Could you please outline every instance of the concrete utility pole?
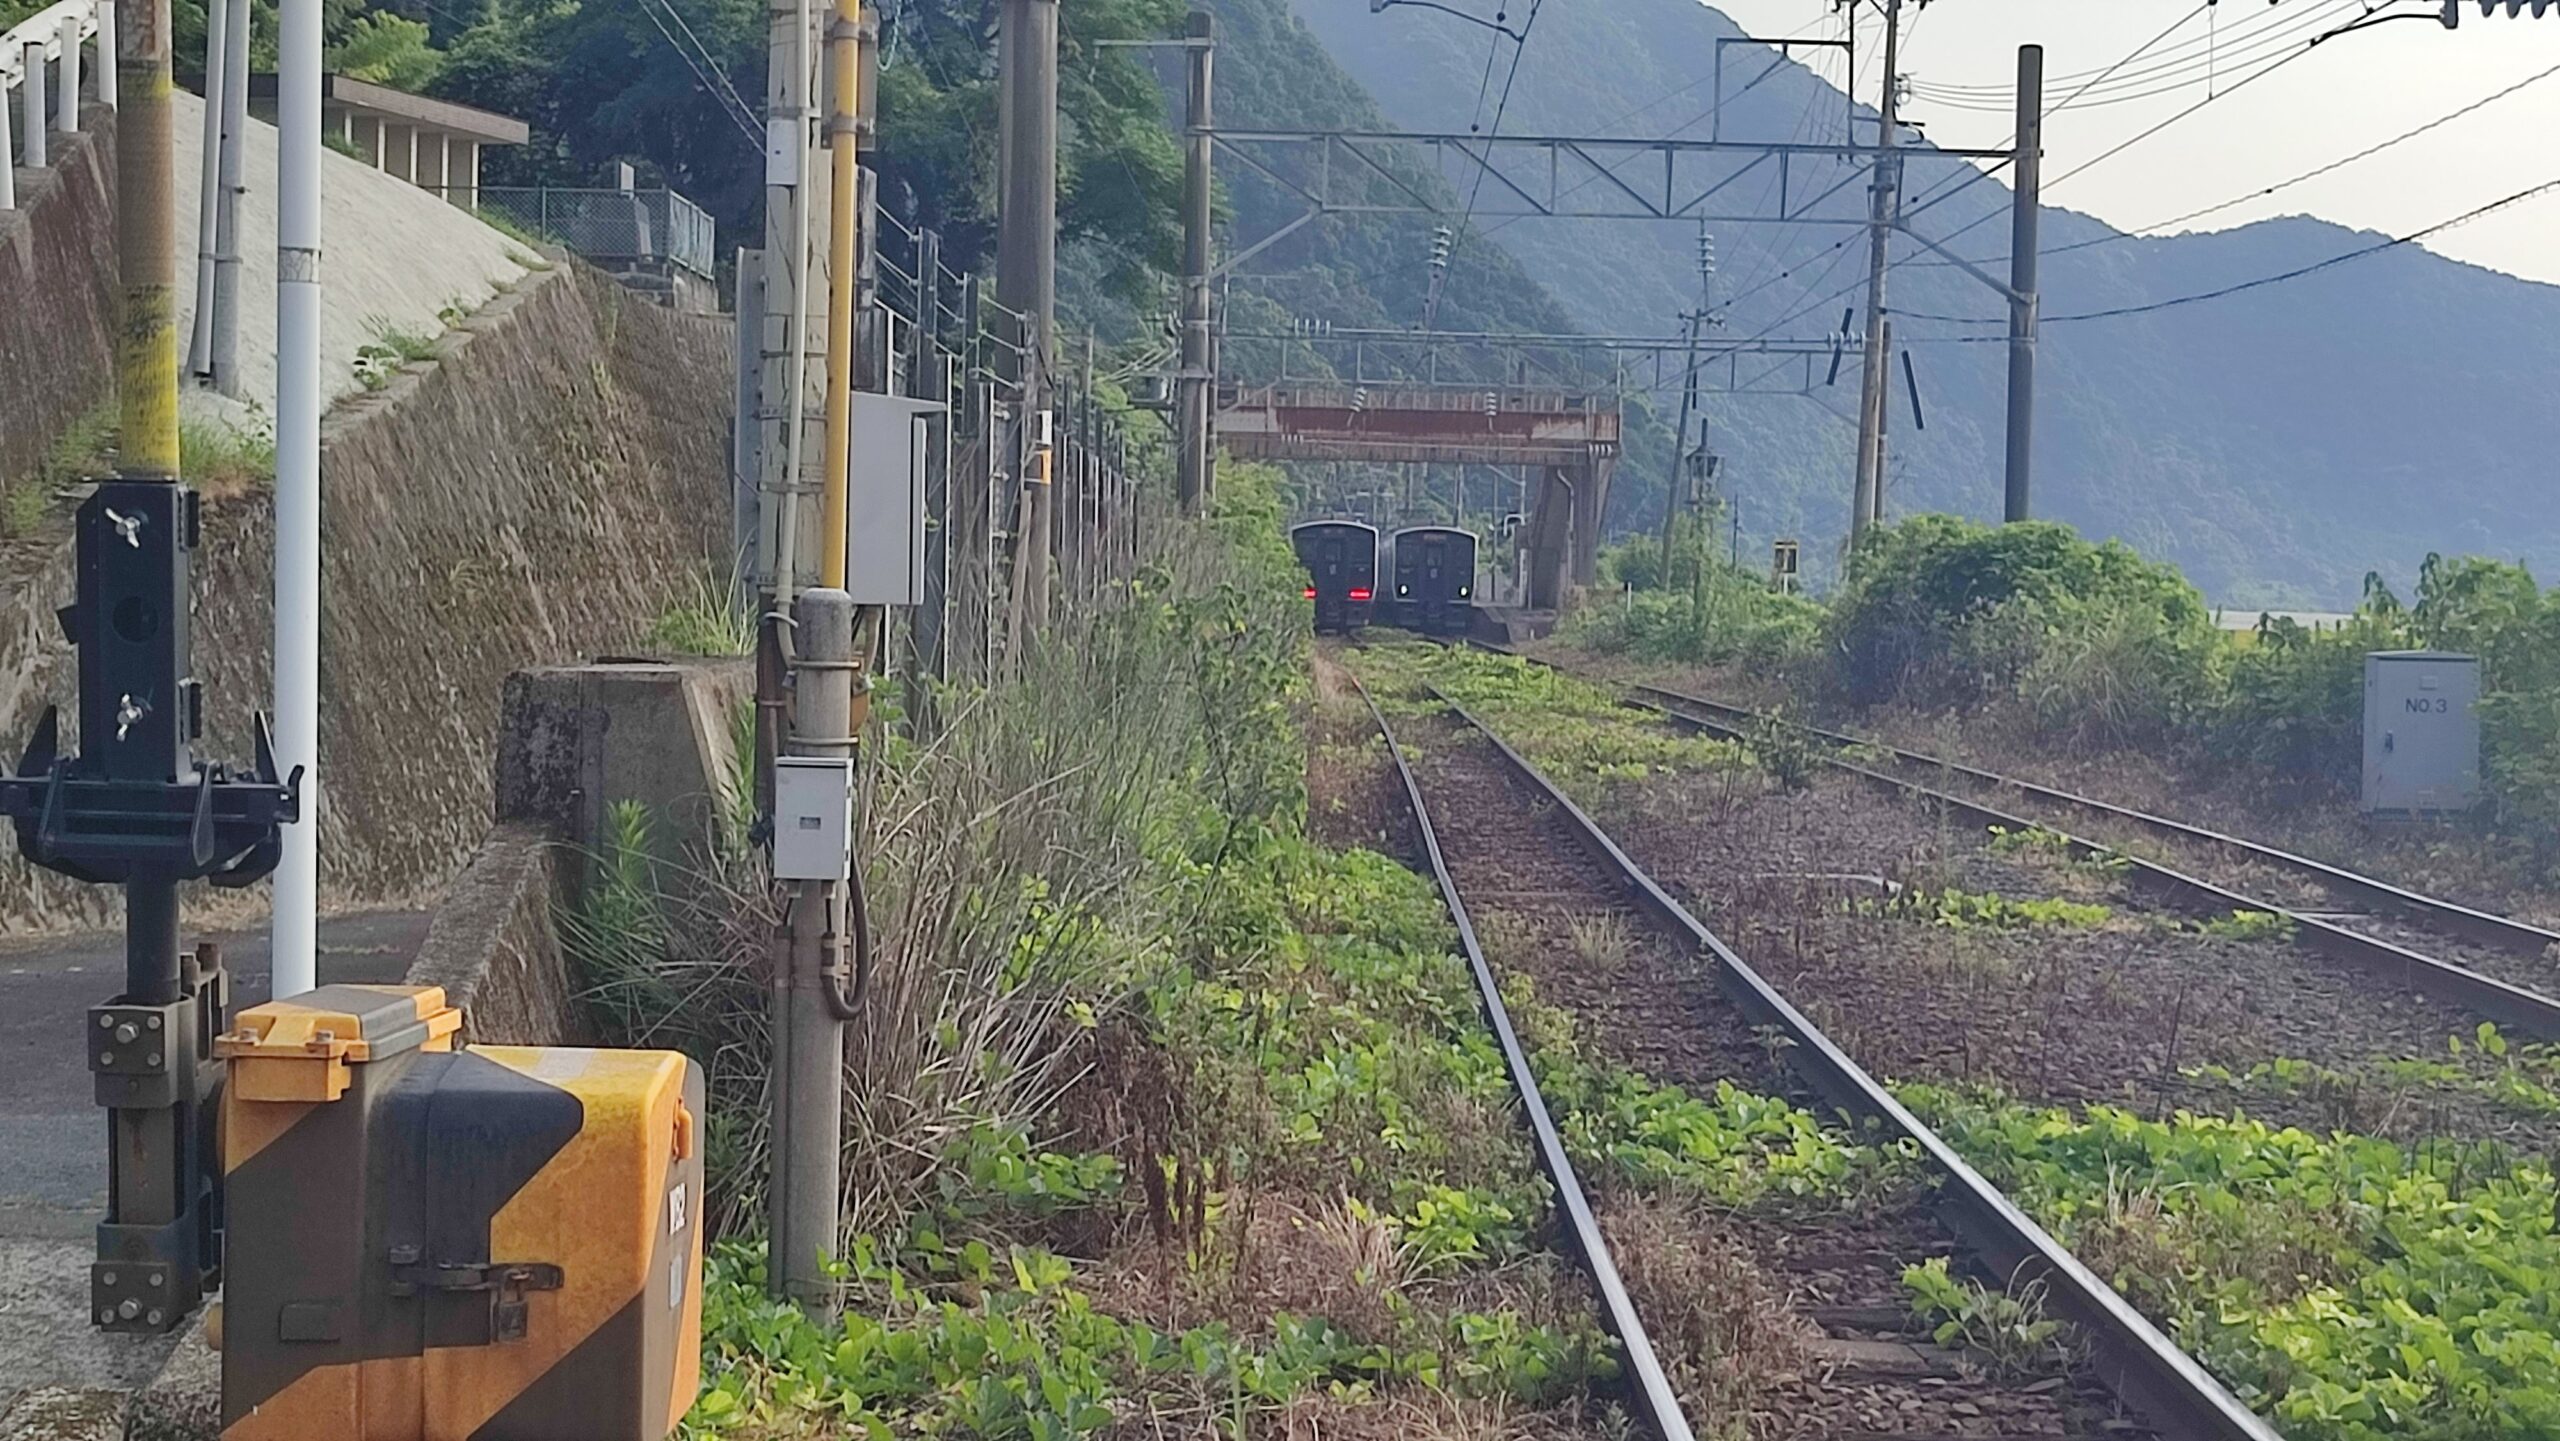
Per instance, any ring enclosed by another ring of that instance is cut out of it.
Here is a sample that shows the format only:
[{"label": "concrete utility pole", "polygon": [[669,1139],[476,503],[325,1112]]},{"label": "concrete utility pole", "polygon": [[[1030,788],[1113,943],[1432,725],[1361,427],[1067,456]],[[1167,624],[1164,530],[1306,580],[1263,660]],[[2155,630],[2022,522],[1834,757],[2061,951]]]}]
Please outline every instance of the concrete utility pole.
[{"label": "concrete utility pole", "polygon": [[[1059,0],[1003,0],[999,61],[1001,160],[998,302],[1024,317],[1024,355],[1019,368],[1020,414],[1039,444],[1051,442],[1046,424],[1055,369],[1055,249],[1057,222],[1058,50]],[[1054,524],[1054,454],[1037,457],[1025,478],[1029,486],[1023,531],[1015,539],[1017,610],[1027,637],[1049,621]]]},{"label": "concrete utility pole", "polygon": [[[861,0],[838,0],[827,25],[827,387],[817,521],[817,585],[797,595],[791,658],[791,753],[851,761],[863,730],[863,678],[871,666],[864,635],[879,635],[844,589],[852,443],[852,399],[863,186],[858,159],[863,31]],[[824,1264],[842,1245],[842,1149],[845,1145],[845,1023],[853,1012],[842,991],[842,954],[862,923],[849,874],[791,881],[791,918],[773,993],[773,1137],[771,1278],[781,1296],[821,1308],[833,1294]],[[780,590],[795,557],[785,550],[775,576]],[[806,316],[806,294],[795,294],[794,317]],[[799,392],[794,391],[794,422],[799,419]]]},{"label": "concrete utility pole", "polygon": [[1898,59],[1899,20],[1903,0],[1881,0],[1886,18],[1878,141],[1873,160],[1870,221],[1871,255],[1865,315],[1865,346],[1858,446],[1850,537],[1853,544],[1872,522],[1878,507],[1884,464],[1884,415],[1889,379],[1884,338],[1886,282],[1891,234],[1898,220],[1900,159],[1896,142],[1899,94]]},{"label": "concrete utility pole", "polygon": [[203,105],[200,157],[198,236],[199,247],[186,375],[206,377],[211,371],[211,335],[221,187],[219,166],[222,149],[222,84],[226,61],[225,34],[230,6],[217,0],[206,5],[206,40],[203,65]]},{"label": "concrete utility pole", "polygon": [[1670,469],[1667,481],[1661,545],[1661,583],[1666,588],[1670,585],[1677,518],[1681,503],[1681,490],[1686,472],[1688,439],[1691,417],[1698,402],[1698,368],[1697,340],[1705,319],[1703,314],[1689,316],[1685,332],[1688,341],[1682,402]]},{"label": "concrete utility pole", "polygon": [[2044,49],[2031,44],[2019,47],[2016,105],[2017,157],[2014,164],[2007,437],[2004,519],[2013,523],[2031,519],[2033,419],[2040,301],[2039,284],[2041,131]]},{"label": "concrete utility pole", "polygon": [[[280,999],[316,987],[316,845],[321,785],[318,755],[321,617],[320,358],[322,0],[282,0],[279,11],[278,107],[277,386],[274,409],[277,451],[274,626],[275,749],[285,773],[302,770],[301,817],[283,829],[281,858],[275,871],[270,939],[272,994]],[[234,13],[245,20],[245,3]]]},{"label": "concrete utility pole", "polygon": [[22,46],[21,87],[23,142],[22,163],[30,168],[43,169],[49,161],[47,142],[51,117],[48,111],[46,75],[47,58],[43,41],[28,41]]},{"label": "concrete utility pole", "polygon": [[[123,479],[176,481],[179,467],[177,420],[178,351],[174,320],[174,163],[169,0],[131,0],[119,11],[125,27],[119,44],[120,90],[125,97],[119,122],[117,234],[122,310],[119,330],[120,468]],[[41,62],[27,72],[32,87],[42,71]],[[39,108],[31,140],[44,119]]]},{"label": "concrete utility pole", "polygon": [[764,251],[765,302],[759,348],[759,515],[753,568],[755,588],[774,602],[766,613],[787,624],[791,598],[816,570],[805,552],[817,526],[813,516],[804,528],[802,513],[816,497],[806,480],[803,461],[811,415],[808,370],[812,310],[824,297],[807,283],[813,261],[812,229],[825,212],[816,208],[825,179],[811,166],[815,21],[808,0],[771,0],[769,11]]},{"label": "concrete utility pole", "polygon": [[1184,215],[1183,325],[1179,392],[1180,448],[1177,457],[1177,494],[1184,514],[1198,514],[1213,485],[1210,436],[1212,396],[1210,271],[1211,267],[1214,17],[1207,11],[1193,11],[1186,26],[1188,73]]},{"label": "concrete utility pole", "polygon": [[217,222],[212,326],[210,336],[210,376],[216,392],[237,399],[240,394],[238,354],[238,294],[242,263],[239,202],[245,191],[243,182],[248,64],[252,12],[248,0],[209,0],[208,10],[218,4],[229,12],[224,31]]},{"label": "concrete utility pole", "polygon": [[1870,526],[1883,524],[1886,504],[1886,476],[1892,383],[1890,360],[1892,349],[1893,325],[1889,318],[1882,323],[1880,343],[1885,359],[1879,363],[1880,381],[1875,413],[1875,469],[1870,490],[1870,508],[1865,522]]}]

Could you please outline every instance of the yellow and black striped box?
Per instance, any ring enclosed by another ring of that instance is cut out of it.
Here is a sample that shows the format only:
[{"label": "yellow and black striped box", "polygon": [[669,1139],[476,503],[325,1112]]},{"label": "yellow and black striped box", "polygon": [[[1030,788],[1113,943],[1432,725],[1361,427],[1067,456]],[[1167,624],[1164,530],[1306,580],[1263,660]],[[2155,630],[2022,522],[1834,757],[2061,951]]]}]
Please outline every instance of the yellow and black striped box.
[{"label": "yellow and black striped box", "polygon": [[659,1441],[693,1401],[699,1370],[703,1076],[676,1053],[454,1045],[461,1018],[437,989],[338,985],[244,1011],[216,1048],[229,1067],[222,1112],[227,1222],[222,1348],[224,1437],[239,1441]]}]

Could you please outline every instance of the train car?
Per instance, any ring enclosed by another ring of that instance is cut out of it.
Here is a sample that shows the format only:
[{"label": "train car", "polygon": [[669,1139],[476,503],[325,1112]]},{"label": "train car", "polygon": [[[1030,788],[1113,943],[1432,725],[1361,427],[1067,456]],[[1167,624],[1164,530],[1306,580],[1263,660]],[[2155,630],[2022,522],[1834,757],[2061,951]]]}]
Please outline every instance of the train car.
[{"label": "train car", "polygon": [[1334,520],[1302,523],[1291,530],[1292,547],[1307,570],[1309,581],[1304,594],[1314,607],[1314,628],[1318,633],[1351,634],[1371,621],[1378,577],[1379,551],[1378,531],[1373,527],[1357,521]]},{"label": "train car", "polygon": [[1391,623],[1429,636],[1464,638],[1471,628],[1478,541],[1474,533],[1449,527],[1411,527],[1393,535],[1387,573]]}]

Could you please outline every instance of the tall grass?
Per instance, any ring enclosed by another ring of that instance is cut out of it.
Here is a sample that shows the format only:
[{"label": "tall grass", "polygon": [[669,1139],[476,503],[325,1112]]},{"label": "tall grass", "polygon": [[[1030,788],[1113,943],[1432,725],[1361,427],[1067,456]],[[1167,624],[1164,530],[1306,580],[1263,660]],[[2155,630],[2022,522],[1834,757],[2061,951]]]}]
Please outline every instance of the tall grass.
[{"label": "tall grass", "polygon": [[[1226,584],[1237,552],[1170,524],[1148,528],[1168,543],[1123,602],[1075,618],[1021,649],[1011,675],[993,686],[952,688],[935,697],[940,726],[919,744],[878,723],[866,768],[859,844],[876,931],[876,965],[861,1017],[848,1028],[845,1091],[845,1220],[849,1232],[890,1230],[932,1198],[977,1137],[993,1132],[1036,1136],[1071,1072],[1072,1039],[1100,1012],[1131,1002],[1181,924],[1186,874],[1218,866],[1238,834],[1304,803],[1297,742],[1267,691],[1303,645],[1289,587]],[[585,908],[563,928],[593,1008],[617,1043],[681,1048],[706,1065],[713,1091],[709,1149],[717,1221],[731,1233],[756,1230],[761,1213],[769,1052],[765,1022],[781,915],[760,849],[740,844],[734,827],[683,841],[680,867],[641,860],[655,840],[640,821],[619,816]]]}]

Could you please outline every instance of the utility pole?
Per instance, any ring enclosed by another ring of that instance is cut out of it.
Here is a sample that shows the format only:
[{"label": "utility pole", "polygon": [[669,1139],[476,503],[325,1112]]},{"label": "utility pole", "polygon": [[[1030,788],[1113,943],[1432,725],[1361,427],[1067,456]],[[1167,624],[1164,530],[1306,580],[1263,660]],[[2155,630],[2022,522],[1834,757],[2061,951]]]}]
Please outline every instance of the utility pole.
[{"label": "utility pole", "polygon": [[1873,160],[1870,217],[1871,254],[1867,300],[1859,436],[1850,538],[1853,544],[1873,521],[1881,488],[1884,463],[1884,415],[1889,379],[1884,337],[1886,282],[1891,234],[1899,218],[1899,157],[1897,144],[1899,19],[1903,0],[1880,0],[1886,14],[1878,141]]},{"label": "utility pole", "polygon": [[1892,321],[1888,318],[1882,324],[1880,341],[1885,360],[1879,363],[1880,383],[1876,404],[1875,469],[1869,493],[1871,506],[1865,521],[1870,526],[1883,524],[1886,503],[1886,468],[1892,388],[1890,365],[1893,330]]},{"label": "utility pole", "polygon": [[218,177],[220,197],[217,212],[213,318],[210,340],[210,376],[216,392],[237,399],[240,395],[238,352],[238,296],[243,256],[238,204],[245,191],[243,180],[249,47],[252,13],[248,0],[208,0],[208,5],[220,4],[229,11],[225,29],[221,102],[222,115]]},{"label": "utility pole", "polygon": [[1683,394],[1666,491],[1661,544],[1661,582],[1666,589],[1670,584],[1674,556],[1676,523],[1681,503],[1681,489],[1687,470],[1687,452],[1690,421],[1698,401],[1698,337],[1705,320],[1704,313],[1689,316],[1684,334],[1687,340]]},{"label": "utility pole", "polygon": [[97,1101],[110,1111],[109,1215],[98,1227],[86,1311],[102,1329],[158,1334],[176,1330],[206,1292],[219,1267],[221,1222],[212,1109],[222,1080],[209,1042],[228,1028],[228,980],[212,947],[181,952],[181,883],[199,879],[248,885],[275,865],[279,825],[295,817],[294,783],[277,777],[263,717],[255,723],[257,763],[238,774],[206,763],[193,746],[203,698],[192,662],[192,603],[198,500],[179,480],[178,404],[180,341],[174,322],[175,225],[169,0],[131,0],[119,8],[117,197],[119,475],[99,481],[76,514],[76,599],[59,613],[78,651],[78,754],[62,755],[59,713],[48,707],[15,772],[0,772],[0,803],[29,862],[92,884],[121,884],[125,900],[125,973],[122,991],[76,1021]]},{"label": "utility pole", "polygon": [[[866,719],[871,639],[882,631],[886,615],[857,606],[847,590],[849,493],[862,189],[858,166],[861,27],[859,0],[836,0],[825,37],[829,78],[825,129],[829,160],[824,429],[822,434],[817,585],[795,596],[792,660],[793,756],[852,763]],[[825,1262],[841,1247],[842,1099],[845,1027],[860,996],[845,997],[846,949],[868,947],[855,868],[833,877],[795,879],[789,910],[787,983],[775,994],[786,1048],[774,1069],[775,1085],[786,1094],[771,1183],[773,1250],[768,1263],[787,1298],[823,1308],[833,1293]]]},{"label": "utility pole", "polygon": [[[755,587],[772,602],[764,608],[768,626],[787,626],[792,596],[816,568],[806,554],[801,521],[813,494],[803,462],[811,416],[807,373],[812,309],[823,303],[823,292],[808,284],[813,264],[813,229],[825,214],[815,207],[824,179],[811,164],[815,22],[808,0],[769,0],[766,117],[763,334],[759,339],[759,516],[754,552]],[[769,715],[778,714],[779,696],[763,698]]]},{"label": "utility pole", "polygon": [[1184,208],[1183,324],[1180,374],[1177,494],[1184,515],[1198,515],[1212,487],[1210,429],[1212,396],[1210,271],[1211,267],[1214,18],[1208,11],[1193,11],[1186,26],[1188,74]]},{"label": "utility pole", "polygon": [[1050,415],[1055,361],[1055,255],[1058,167],[1058,0],[1002,0],[999,53],[1001,159],[998,302],[1023,316],[1023,353],[1015,380],[1019,386],[1021,423],[1030,427],[1037,451],[1024,479],[1028,486],[1025,522],[1015,541],[1016,606],[1026,638],[1049,621],[1054,528],[1054,418]]},{"label": "utility pole", "polygon": [[2043,48],[2030,43],[2019,48],[2016,105],[2017,154],[2013,169],[2013,213],[2006,463],[2004,520],[2013,523],[2031,519],[2033,418],[2040,303],[2039,287],[2041,123],[2043,103]]},{"label": "utility pole", "polygon": [[1693,414],[1700,420],[1700,448],[1703,453],[1705,420],[1701,410],[1699,345],[1707,328],[1720,322],[1715,318],[1712,286],[1716,267],[1713,235],[1702,227],[1699,238],[1700,308],[1688,325],[1682,406],[1666,500],[1662,540],[1662,583],[1667,588],[1671,583],[1676,525],[1684,484],[1693,488],[1686,499],[1693,508],[1698,502],[1689,449],[1689,426]]}]

